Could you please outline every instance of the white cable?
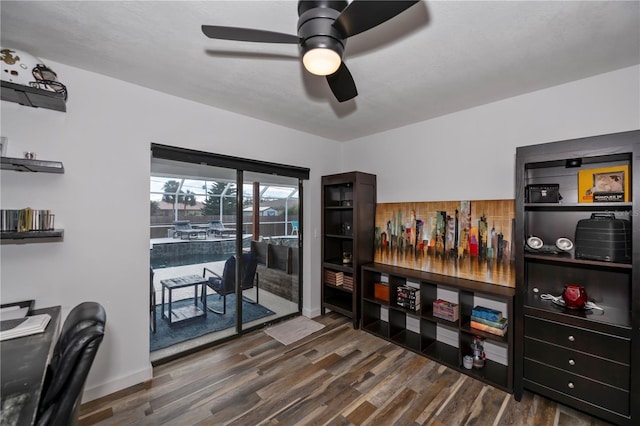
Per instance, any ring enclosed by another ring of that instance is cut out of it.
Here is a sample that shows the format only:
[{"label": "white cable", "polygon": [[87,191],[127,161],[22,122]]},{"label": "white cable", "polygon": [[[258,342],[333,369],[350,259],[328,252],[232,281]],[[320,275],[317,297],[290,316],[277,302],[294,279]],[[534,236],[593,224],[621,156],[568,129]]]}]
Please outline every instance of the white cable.
[{"label": "white cable", "polygon": [[[560,305],[564,306],[566,305],[564,299],[560,296],[554,296],[550,294],[542,294],[541,293],[540,298],[544,300],[551,300]],[[595,309],[603,311],[605,310],[594,303],[589,301],[588,300],[585,304],[584,308],[589,309]]]}]

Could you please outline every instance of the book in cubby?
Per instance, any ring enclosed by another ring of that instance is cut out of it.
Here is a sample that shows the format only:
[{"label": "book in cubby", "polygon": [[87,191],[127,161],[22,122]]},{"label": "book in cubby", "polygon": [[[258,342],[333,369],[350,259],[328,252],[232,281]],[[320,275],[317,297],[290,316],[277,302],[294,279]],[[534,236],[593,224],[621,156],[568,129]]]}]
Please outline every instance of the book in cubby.
[{"label": "book in cubby", "polygon": [[502,312],[494,309],[487,308],[483,306],[476,306],[472,311],[470,323],[471,328],[500,336],[504,336],[507,331],[508,320],[502,316]]}]

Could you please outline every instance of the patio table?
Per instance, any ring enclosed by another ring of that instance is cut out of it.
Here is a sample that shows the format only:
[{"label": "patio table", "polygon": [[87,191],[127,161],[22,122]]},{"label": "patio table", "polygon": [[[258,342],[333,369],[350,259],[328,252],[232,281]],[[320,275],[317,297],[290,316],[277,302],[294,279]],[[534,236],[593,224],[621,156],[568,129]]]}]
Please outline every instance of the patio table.
[{"label": "patio table", "polygon": [[[182,322],[200,319],[205,319],[207,314],[206,299],[206,284],[208,280],[198,275],[188,275],[175,278],[161,280],[162,290],[162,318],[166,320],[170,326]],[[194,286],[194,303],[178,308],[173,308],[172,291],[178,289],[187,287]],[[167,309],[165,309],[165,289],[168,293],[168,298]],[[198,286],[201,286],[200,291],[200,298],[198,295]]]}]

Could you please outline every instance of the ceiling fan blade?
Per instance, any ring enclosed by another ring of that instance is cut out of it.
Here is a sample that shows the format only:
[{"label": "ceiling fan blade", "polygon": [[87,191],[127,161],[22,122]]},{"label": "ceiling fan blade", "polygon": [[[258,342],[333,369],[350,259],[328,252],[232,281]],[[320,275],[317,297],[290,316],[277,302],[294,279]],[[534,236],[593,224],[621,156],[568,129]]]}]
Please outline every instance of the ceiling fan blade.
[{"label": "ceiling fan blade", "polygon": [[420,0],[402,1],[381,1],[353,0],[342,12],[332,25],[343,34],[345,38],[350,37],[370,29],[396,16],[415,4]]},{"label": "ceiling fan blade", "polygon": [[209,38],[230,40],[254,42],[273,43],[280,43],[299,44],[300,40],[299,36],[269,31],[245,28],[218,26],[202,25],[202,32]]},{"label": "ceiling fan blade", "polygon": [[333,74],[326,76],[327,81],[334,95],[339,102],[343,102],[355,98],[358,94],[354,81],[351,74],[343,61],[338,70]]}]

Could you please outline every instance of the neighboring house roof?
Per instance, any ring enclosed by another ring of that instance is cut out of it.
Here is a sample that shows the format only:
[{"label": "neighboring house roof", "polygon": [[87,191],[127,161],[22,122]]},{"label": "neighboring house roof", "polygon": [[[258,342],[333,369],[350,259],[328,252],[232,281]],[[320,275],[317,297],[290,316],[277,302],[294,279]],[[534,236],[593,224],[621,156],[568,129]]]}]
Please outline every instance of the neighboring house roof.
[{"label": "neighboring house roof", "polygon": [[[277,211],[277,210],[271,207],[267,206],[264,206],[259,208],[259,212],[263,213],[264,212],[268,210],[272,210]],[[252,212],[253,210],[254,209],[250,206],[243,209],[243,212]]]},{"label": "neighboring house roof", "polygon": [[[158,206],[160,210],[172,210],[175,208],[174,207],[173,203],[169,203],[164,201],[159,201]],[[186,207],[187,212],[188,211],[199,211],[203,208],[203,204],[200,202],[196,202],[196,204],[192,206],[188,205]],[[178,204],[178,209],[184,211],[185,209],[185,208],[184,204]]]}]

